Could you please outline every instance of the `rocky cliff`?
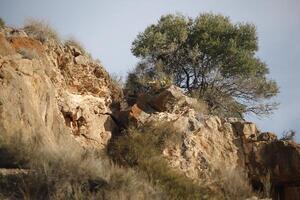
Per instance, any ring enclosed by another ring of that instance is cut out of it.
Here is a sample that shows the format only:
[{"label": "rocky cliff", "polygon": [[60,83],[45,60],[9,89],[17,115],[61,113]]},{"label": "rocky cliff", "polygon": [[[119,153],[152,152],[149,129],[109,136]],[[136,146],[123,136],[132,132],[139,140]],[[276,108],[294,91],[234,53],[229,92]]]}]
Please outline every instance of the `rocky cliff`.
[{"label": "rocky cliff", "polygon": [[175,130],[182,135],[181,140],[164,146],[161,153],[171,168],[178,171],[194,181],[212,180],[215,173],[233,170],[242,170],[249,179],[253,188],[262,193],[271,192],[274,199],[300,199],[300,145],[290,141],[278,140],[275,134],[258,130],[255,124],[235,119],[225,119],[205,114],[205,105],[198,105],[196,100],[186,96],[179,88],[172,86],[158,91],[153,95],[144,94],[139,97],[134,105],[121,109],[115,105],[122,101],[122,93],[115,85],[101,64],[95,61],[78,47],[51,40],[44,43],[30,37],[23,31],[5,27],[0,33],[0,134],[8,136],[12,136],[18,133],[26,137],[32,136],[38,133],[51,143],[61,134],[68,135],[85,148],[106,149],[108,143],[115,134],[122,138],[122,130],[130,125],[138,127],[155,122],[171,122]]},{"label": "rocky cliff", "polygon": [[20,131],[25,135],[32,135],[38,132],[43,133],[50,140],[54,138],[56,134],[68,133],[80,143],[85,146],[92,146],[96,148],[104,148],[114,131],[118,131],[118,127],[110,116],[111,112],[111,107],[121,96],[121,92],[113,84],[108,74],[99,62],[95,61],[75,46],[69,45],[65,45],[59,42],[51,40],[43,44],[39,41],[27,36],[24,31],[7,28],[0,33],[0,47],[2,52],[6,52],[0,55],[0,132],[10,135]]}]

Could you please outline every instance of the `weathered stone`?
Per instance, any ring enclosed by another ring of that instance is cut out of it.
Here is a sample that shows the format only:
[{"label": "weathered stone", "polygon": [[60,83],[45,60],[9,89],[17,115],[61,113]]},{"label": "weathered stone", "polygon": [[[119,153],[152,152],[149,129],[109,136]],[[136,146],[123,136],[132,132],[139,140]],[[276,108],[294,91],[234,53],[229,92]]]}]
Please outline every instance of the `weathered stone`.
[{"label": "weathered stone", "polygon": [[[216,170],[222,170],[227,168],[236,169],[242,168],[247,172],[254,189],[261,190],[265,190],[264,185],[269,175],[273,186],[272,194],[275,196],[284,196],[285,199],[300,199],[298,192],[300,184],[300,146],[290,142],[282,141],[278,141],[275,134],[268,132],[260,132],[254,123],[243,121],[233,118],[225,119],[221,119],[215,116],[207,116],[194,110],[189,102],[191,98],[186,97],[179,88],[172,86],[151,97],[146,97],[138,98],[138,102],[128,109],[123,117],[129,124],[131,120],[138,124],[158,122],[173,122],[174,129],[182,134],[182,143],[169,144],[163,149],[162,153],[168,161],[170,166],[180,171],[190,178],[198,180],[206,179],[211,180],[212,173]],[[149,110],[149,105],[156,110]]]},{"label": "weathered stone", "polygon": [[[54,42],[42,44],[34,39],[27,37],[13,37],[8,44],[6,40],[6,45],[13,49],[17,50],[21,48],[31,48],[44,54],[37,59],[30,60],[14,55],[4,57],[0,55],[0,133],[12,136],[15,134],[21,134],[26,137],[33,136],[38,133],[43,135],[46,140],[55,140],[56,134],[68,134],[77,140],[85,147],[104,148],[113,133],[118,130],[117,126],[111,116],[110,104],[114,101],[113,96],[116,91],[112,91],[111,80],[102,66],[98,65],[88,57],[82,55],[75,57],[71,49]],[[94,73],[96,67],[100,71],[97,76]],[[4,35],[9,34],[0,34],[1,38],[5,41]],[[10,54],[14,54],[13,50]]]}]

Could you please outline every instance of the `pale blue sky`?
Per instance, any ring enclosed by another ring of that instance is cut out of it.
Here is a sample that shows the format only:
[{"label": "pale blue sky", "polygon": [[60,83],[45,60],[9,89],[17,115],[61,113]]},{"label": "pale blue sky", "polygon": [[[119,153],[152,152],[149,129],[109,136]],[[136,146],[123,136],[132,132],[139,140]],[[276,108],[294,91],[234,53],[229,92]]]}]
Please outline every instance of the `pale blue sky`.
[{"label": "pale blue sky", "polygon": [[139,32],[143,31],[148,25],[157,21],[161,15],[178,12],[193,17],[202,12],[209,12],[220,13],[229,16],[235,22],[253,22],[257,27],[260,49],[258,54],[270,67],[270,77],[278,82],[281,92],[277,99],[281,104],[278,110],[269,118],[258,119],[252,117],[251,120],[256,122],[263,131],[273,131],[279,134],[288,129],[294,129],[300,134],[300,57],[300,0],[294,0],[105,0],[13,0],[0,0],[0,16],[11,26],[21,26],[27,17],[46,20],[64,37],[75,36],[95,58],[99,58],[110,73],[116,73],[125,76],[128,71],[133,68],[137,60],[130,52],[131,43]]}]

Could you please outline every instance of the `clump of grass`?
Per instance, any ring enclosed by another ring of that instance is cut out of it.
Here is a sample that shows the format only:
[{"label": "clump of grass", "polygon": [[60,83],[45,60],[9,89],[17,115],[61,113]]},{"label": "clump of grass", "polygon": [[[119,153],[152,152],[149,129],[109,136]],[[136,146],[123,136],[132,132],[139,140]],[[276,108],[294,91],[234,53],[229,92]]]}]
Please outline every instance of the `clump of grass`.
[{"label": "clump of grass", "polygon": [[[16,140],[15,138],[6,139],[5,145],[11,154],[15,155],[16,159],[21,158],[26,161],[26,167],[30,169],[28,174],[19,178],[19,181],[13,187],[9,187],[12,191],[6,192],[11,196],[22,199],[101,199],[157,199],[161,194],[151,186],[151,184],[133,170],[119,167],[113,164],[99,152],[95,150],[86,150],[82,148],[70,138],[65,136],[58,137],[57,141],[45,141],[41,135],[33,138],[25,139],[21,138]],[[7,184],[6,182],[0,181],[0,183]],[[4,192],[0,188],[0,193]]]},{"label": "clump of grass", "polygon": [[249,179],[246,172],[243,169],[239,168],[232,168],[231,166],[227,166],[224,162],[222,165],[220,161],[218,165],[217,163],[217,168],[213,173],[211,178],[214,182],[213,184],[220,188],[223,194],[225,199],[232,200],[236,200],[245,199],[259,195],[254,193],[252,187],[251,187]]},{"label": "clump of grass", "polygon": [[113,140],[109,147],[109,153],[114,160],[127,166],[136,168],[144,172],[148,178],[150,180],[162,188],[168,199],[210,199],[216,197],[217,195],[212,193],[208,188],[197,183],[169,167],[167,161],[162,156],[163,147],[170,142],[177,143],[182,141],[182,135],[174,130],[170,124],[163,123],[165,124],[148,124],[140,128],[129,128],[127,131],[125,136],[119,136]]},{"label": "clump of grass", "polygon": [[24,31],[30,36],[44,43],[49,40],[60,41],[58,34],[50,25],[42,21],[36,20],[31,19],[26,22],[24,26]]},{"label": "clump of grass", "polygon": [[32,49],[24,48],[19,48],[17,52],[22,55],[23,58],[31,60],[33,59],[37,59],[39,56],[39,55],[36,50]]},{"label": "clump of grass", "polygon": [[85,54],[86,52],[83,46],[79,41],[74,38],[70,38],[65,41],[65,45],[72,46],[73,46],[79,50],[82,54]]}]

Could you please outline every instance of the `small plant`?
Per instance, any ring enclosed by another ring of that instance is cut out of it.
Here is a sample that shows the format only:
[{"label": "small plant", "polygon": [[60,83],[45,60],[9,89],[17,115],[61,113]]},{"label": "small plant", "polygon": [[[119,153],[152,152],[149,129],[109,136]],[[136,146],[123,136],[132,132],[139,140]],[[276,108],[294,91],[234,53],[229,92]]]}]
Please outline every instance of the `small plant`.
[{"label": "small plant", "polygon": [[5,25],[5,23],[3,19],[1,17],[0,20],[0,28],[3,28]]},{"label": "small plant", "polygon": [[34,20],[29,20],[25,23],[24,27],[24,31],[29,35],[35,39],[36,39],[44,43],[49,40],[53,40],[58,41],[60,40],[58,34],[54,29],[50,27],[50,25],[42,21]]},{"label": "small plant", "polygon": [[116,87],[120,88],[121,90],[124,86],[124,84],[123,77],[118,75],[119,74],[112,73],[114,74],[110,74],[111,79],[113,84],[117,86]]},{"label": "small plant", "polygon": [[65,45],[72,46],[73,46],[79,50],[82,54],[85,54],[86,52],[83,46],[79,41],[74,38],[70,38],[65,41]]},{"label": "small plant", "polygon": [[224,195],[225,199],[235,200],[246,199],[256,195],[253,191],[248,178],[246,172],[239,168],[234,168],[227,166],[224,164],[219,166],[217,170],[213,173],[212,178],[214,180],[215,180],[216,185],[220,188]]},{"label": "small plant", "polygon": [[36,50],[32,49],[22,48],[17,51],[17,52],[23,56],[23,58],[31,60],[33,59],[37,59],[39,56]]},{"label": "small plant", "polygon": [[294,130],[291,130],[283,132],[282,137],[281,136],[280,140],[287,141],[295,141],[296,133],[296,131]]}]

